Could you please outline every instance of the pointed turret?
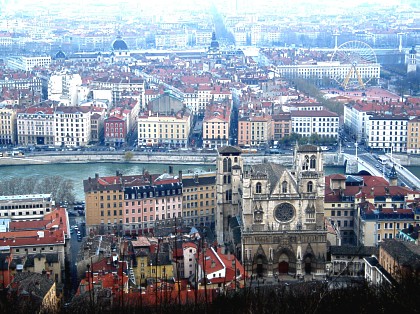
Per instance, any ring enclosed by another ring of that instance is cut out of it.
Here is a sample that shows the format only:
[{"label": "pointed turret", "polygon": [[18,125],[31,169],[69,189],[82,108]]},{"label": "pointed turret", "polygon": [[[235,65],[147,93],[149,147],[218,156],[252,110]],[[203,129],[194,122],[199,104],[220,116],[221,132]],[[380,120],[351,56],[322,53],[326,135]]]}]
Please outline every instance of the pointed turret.
[{"label": "pointed turret", "polygon": [[395,163],[392,167],[392,168],[389,174],[389,180],[390,186],[397,186],[398,184],[398,176],[397,172],[395,168]]}]

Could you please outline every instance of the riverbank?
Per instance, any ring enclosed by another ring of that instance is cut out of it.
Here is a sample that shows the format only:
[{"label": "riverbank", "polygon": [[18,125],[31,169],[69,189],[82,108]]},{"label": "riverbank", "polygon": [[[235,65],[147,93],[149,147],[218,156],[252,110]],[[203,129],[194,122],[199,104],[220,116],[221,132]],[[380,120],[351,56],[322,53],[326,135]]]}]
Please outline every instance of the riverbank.
[{"label": "riverbank", "polygon": [[[132,154],[127,154],[123,152],[86,152],[69,151],[65,152],[55,152],[30,154],[20,157],[0,157],[0,166],[26,165],[61,164],[70,163],[74,164],[89,163],[104,163],[161,164],[169,164],[173,163],[178,164],[201,165],[214,165],[217,158],[217,153],[207,153],[183,151],[168,153],[155,152],[155,153],[132,152]],[[252,164],[259,163],[263,161],[281,163],[287,166],[291,165],[293,161],[292,153],[277,155],[243,154],[244,159],[247,164]],[[404,166],[420,166],[420,155],[394,154],[393,158]],[[324,156],[324,164],[327,166],[344,166],[344,158],[338,158],[337,152],[327,152],[323,154]]]}]

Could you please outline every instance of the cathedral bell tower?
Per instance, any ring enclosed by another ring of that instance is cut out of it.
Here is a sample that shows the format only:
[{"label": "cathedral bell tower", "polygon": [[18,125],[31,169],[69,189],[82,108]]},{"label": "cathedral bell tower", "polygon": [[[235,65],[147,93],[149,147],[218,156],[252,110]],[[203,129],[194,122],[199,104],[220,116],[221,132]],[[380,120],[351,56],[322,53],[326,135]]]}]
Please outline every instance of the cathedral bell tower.
[{"label": "cathedral bell tower", "polygon": [[239,195],[243,165],[240,148],[231,146],[223,146],[218,149],[216,183],[216,200],[217,204],[215,218],[216,228],[215,226],[217,240],[220,245],[231,242],[233,243],[233,231],[239,232],[241,230],[233,230],[233,228],[239,226],[239,216],[241,204],[241,200]]}]

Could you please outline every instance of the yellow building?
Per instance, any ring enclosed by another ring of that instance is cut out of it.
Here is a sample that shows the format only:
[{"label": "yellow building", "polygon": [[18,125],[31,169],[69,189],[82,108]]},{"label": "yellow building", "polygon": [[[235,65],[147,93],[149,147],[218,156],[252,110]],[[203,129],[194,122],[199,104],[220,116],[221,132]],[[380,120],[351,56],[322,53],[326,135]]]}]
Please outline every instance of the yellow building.
[{"label": "yellow building", "polygon": [[420,134],[419,130],[420,124],[420,117],[416,117],[408,121],[407,126],[407,153],[417,154],[420,153]]},{"label": "yellow building", "polygon": [[123,227],[124,190],[123,187],[122,176],[118,172],[116,176],[106,177],[100,177],[97,173],[94,178],[89,178],[88,180],[84,180],[84,184],[86,216],[86,222],[87,232],[92,232],[101,234],[121,232]]},{"label": "yellow building", "polygon": [[140,116],[138,119],[138,146],[167,145],[185,147],[187,146],[191,125],[191,117],[189,113],[184,111],[171,115],[152,114]]},{"label": "yellow building", "polygon": [[216,172],[210,172],[208,173],[192,174],[182,175],[183,193],[183,203],[182,208],[183,219],[186,224],[190,226],[200,226],[198,225],[214,226],[215,221],[214,212],[215,214],[216,176]]},{"label": "yellow building", "polygon": [[5,108],[0,108],[0,144],[5,144],[7,145],[16,143],[16,137],[17,133],[16,124],[16,111],[13,109],[3,107]]},{"label": "yellow building", "polygon": [[169,252],[165,252],[157,254],[155,253],[150,254],[148,262],[148,278],[162,280],[164,281],[174,278],[174,273],[172,261],[171,261],[169,256]]},{"label": "yellow building", "polygon": [[151,272],[149,266],[149,255],[147,252],[143,251],[140,251],[136,252],[136,259],[137,265],[134,269],[134,275],[137,283],[141,284],[139,285],[144,285],[146,282],[146,278],[151,276]]}]

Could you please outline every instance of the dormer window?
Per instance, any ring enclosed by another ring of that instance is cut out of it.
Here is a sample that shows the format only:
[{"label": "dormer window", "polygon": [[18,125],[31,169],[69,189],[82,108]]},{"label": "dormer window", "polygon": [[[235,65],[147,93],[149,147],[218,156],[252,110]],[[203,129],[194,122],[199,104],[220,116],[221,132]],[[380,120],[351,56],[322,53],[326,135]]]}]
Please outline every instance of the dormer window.
[{"label": "dormer window", "polygon": [[282,184],[282,193],[288,193],[288,185],[287,181],[283,181]]}]

